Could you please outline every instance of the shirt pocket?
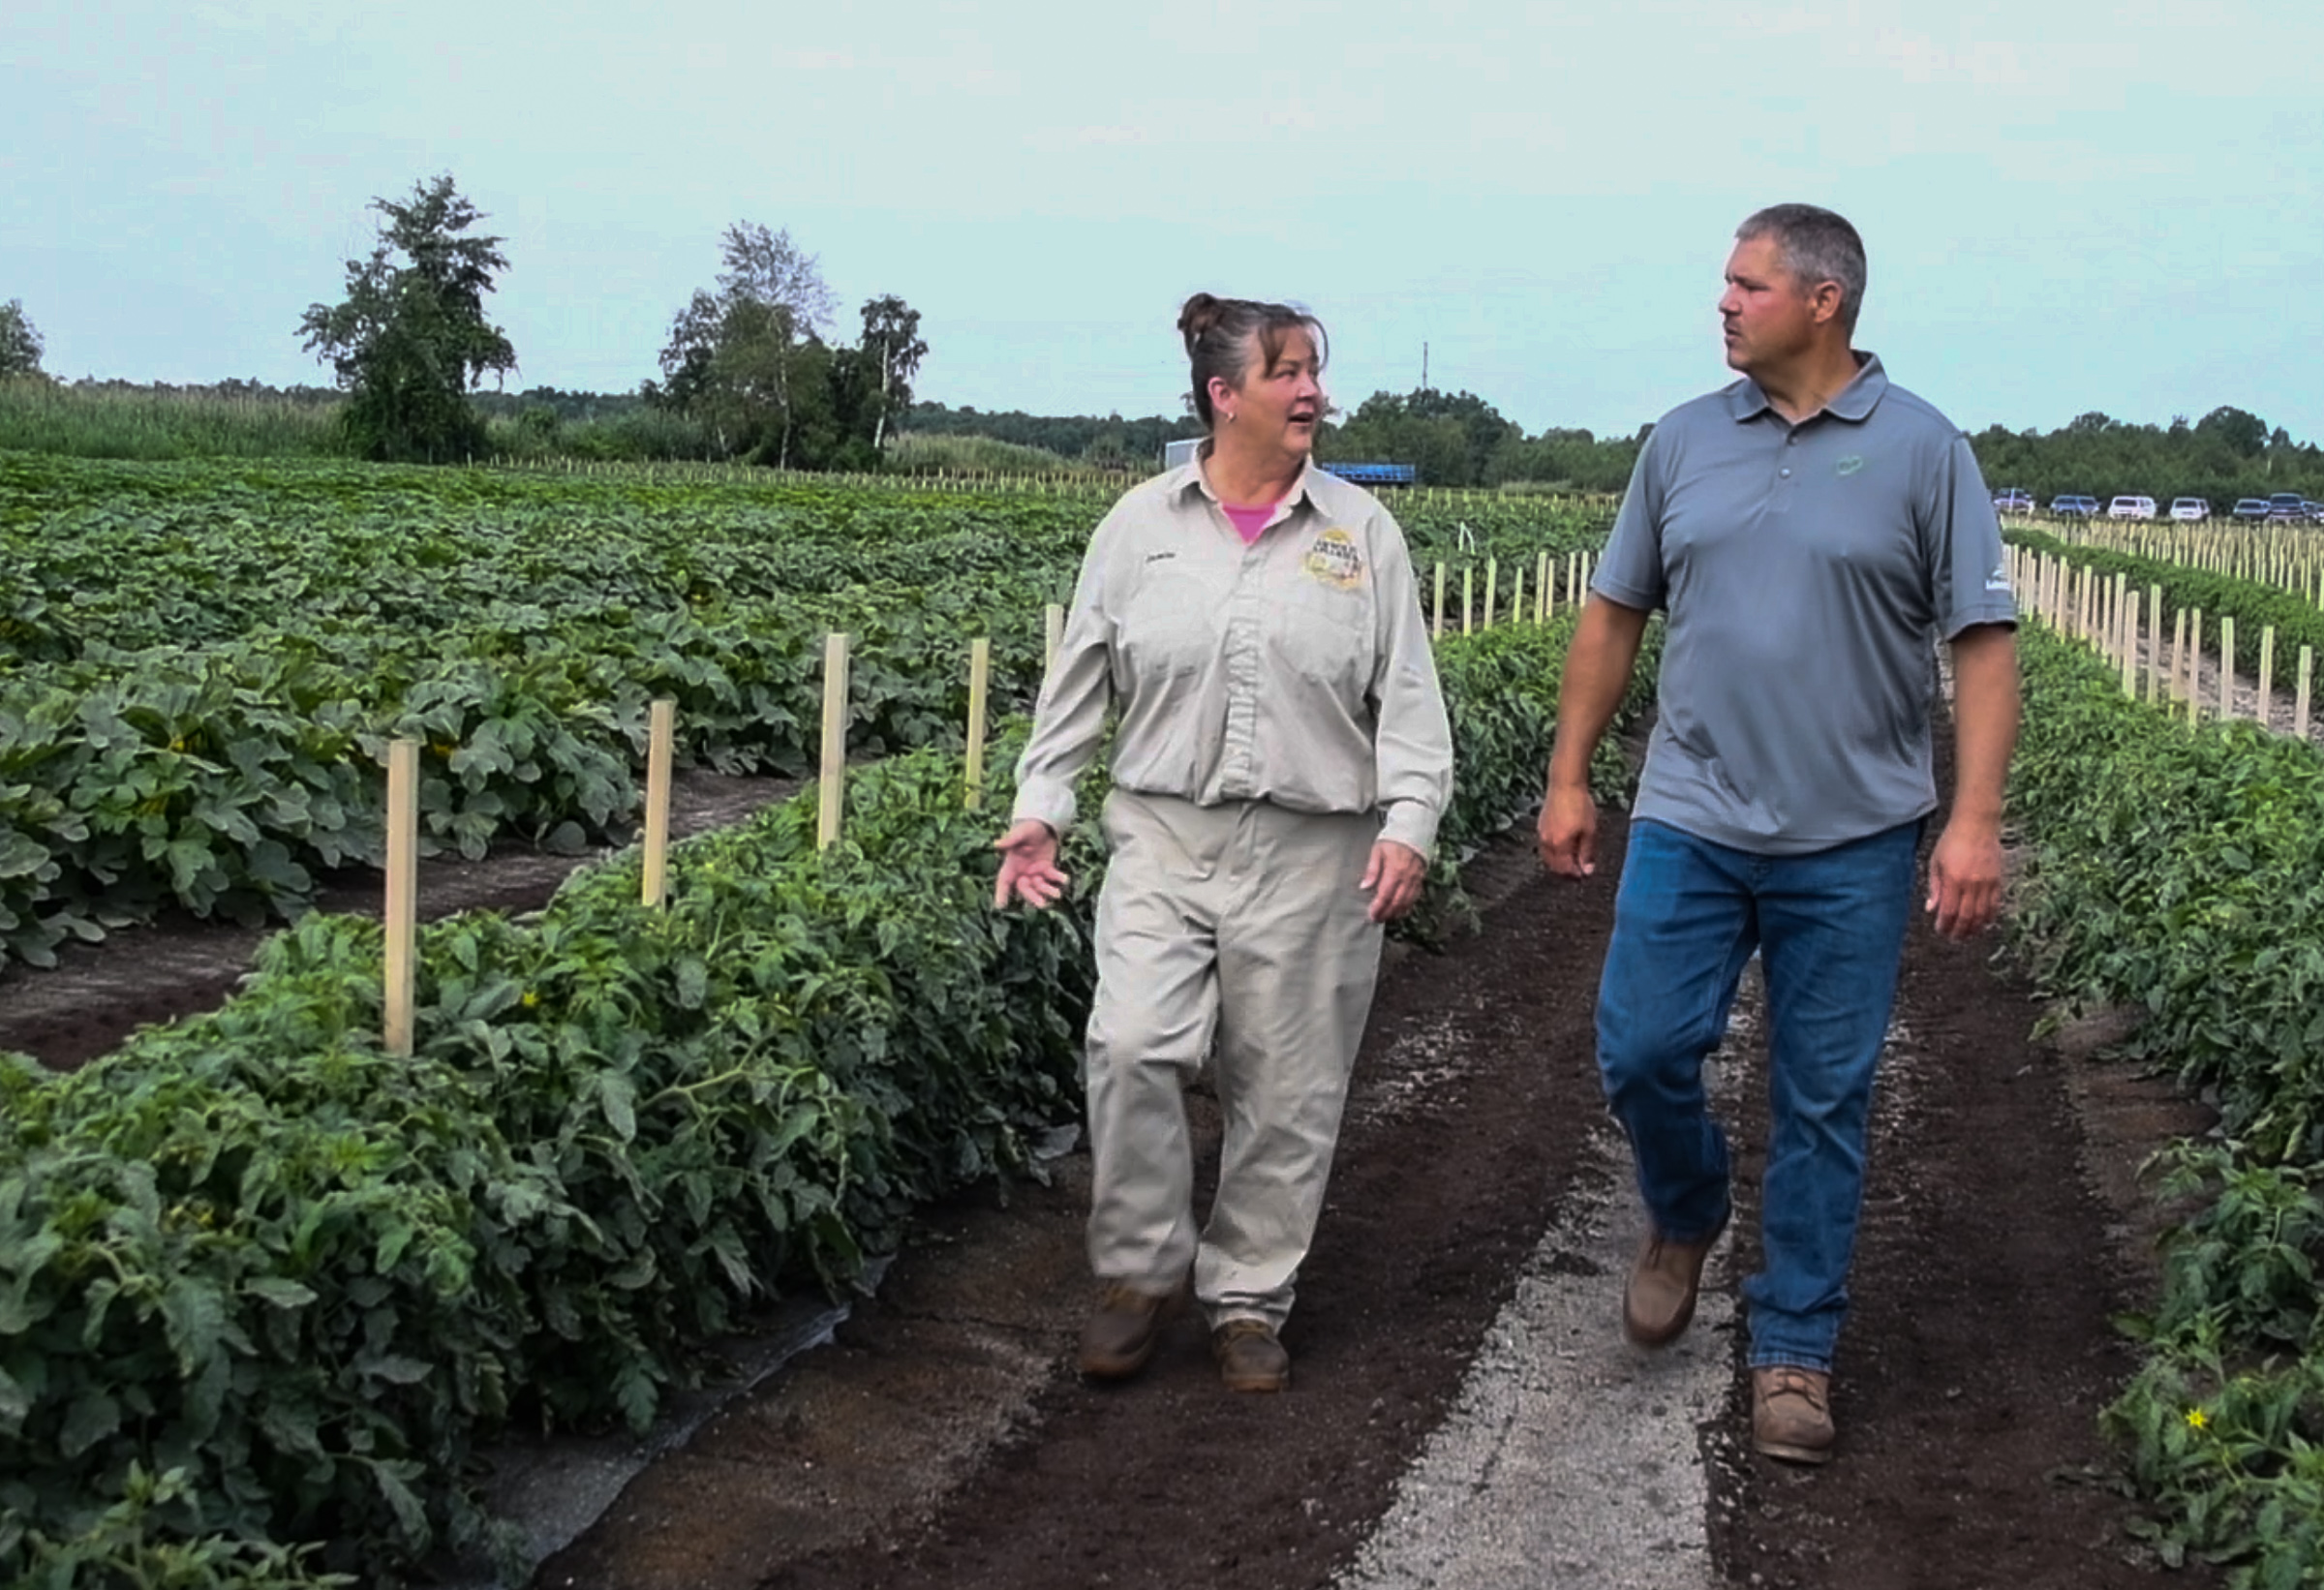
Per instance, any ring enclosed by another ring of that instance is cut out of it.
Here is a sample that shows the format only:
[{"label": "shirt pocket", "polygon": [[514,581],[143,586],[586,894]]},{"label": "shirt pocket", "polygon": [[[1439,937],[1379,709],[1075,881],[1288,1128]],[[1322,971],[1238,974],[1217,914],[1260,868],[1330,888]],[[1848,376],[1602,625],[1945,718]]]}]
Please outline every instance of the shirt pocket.
[{"label": "shirt pocket", "polygon": [[1268,625],[1277,665],[1300,679],[1328,688],[1351,709],[1359,706],[1368,692],[1376,655],[1376,622],[1369,584],[1344,591],[1308,578],[1298,581]]},{"label": "shirt pocket", "polygon": [[1133,679],[1155,681],[1177,679],[1201,673],[1218,653],[1218,597],[1199,578],[1159,569],[1143,578],[1125,605],[1118,623],[1117,643]]}]

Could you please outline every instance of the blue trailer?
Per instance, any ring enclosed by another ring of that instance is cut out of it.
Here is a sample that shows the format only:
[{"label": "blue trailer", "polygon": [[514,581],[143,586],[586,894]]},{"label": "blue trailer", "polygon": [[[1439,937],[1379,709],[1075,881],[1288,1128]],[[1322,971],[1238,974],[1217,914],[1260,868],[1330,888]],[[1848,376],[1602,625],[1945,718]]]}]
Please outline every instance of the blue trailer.
[{"label": "blue trailer", "polygon": [[1324,471],[1354,483],[1369,487],[1388,486],[1412,486],[1418,484],[1418,471],[1415,465],[1370,462],[1328,462],[1318,466]]}]

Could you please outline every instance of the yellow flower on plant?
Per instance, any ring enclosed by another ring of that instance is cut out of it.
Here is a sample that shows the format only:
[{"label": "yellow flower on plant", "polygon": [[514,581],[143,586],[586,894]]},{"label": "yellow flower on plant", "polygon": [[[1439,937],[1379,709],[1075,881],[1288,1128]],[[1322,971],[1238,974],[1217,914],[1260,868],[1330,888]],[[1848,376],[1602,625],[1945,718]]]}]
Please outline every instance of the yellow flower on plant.
[{"label": "yellow flower on plant", "polygon": [[533,1008],[537,1006],[539,1002],[539,994],[534,991],[526,991],[521,997],[521,1004],[526,1008]]},{"label": "yellow flower on plant", "polygon": [[2199,1430],[2205,1428],[2209,1422],[2207,1413],[2198,1407],[2189,1409],[2186,1415],[2186,1422],[2191,1427]]}]

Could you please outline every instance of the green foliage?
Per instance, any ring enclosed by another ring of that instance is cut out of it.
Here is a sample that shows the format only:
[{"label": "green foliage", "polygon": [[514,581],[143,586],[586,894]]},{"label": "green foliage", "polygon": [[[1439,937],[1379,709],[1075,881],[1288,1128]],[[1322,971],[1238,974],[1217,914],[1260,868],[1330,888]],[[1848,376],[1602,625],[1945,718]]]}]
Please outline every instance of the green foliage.
[{"label": "green foliage", "polygon": [[[634,856],[577,875],[535,920],[460,917],[422,930],[415,1055],[380,1053],[380,932],[372,922],[316,916],[267,944],[247,990],[215,1014],[146,1033],[71,1078],[0,1069],[0,1577],[66,1588],[134,1582],[297,1586],[318,1567],[378,1581],[435,1550],[495,1548],[495,1530],[467,1484],[478,1443],[518,1426],[645,1425],[667,1389],[700,1373],[705,1346],[790,1283],[843,1288],[919,1205],[971,1181],[1030,1172],[1030,1134],[1077,1115],[1077,1042],[1093,988],[1087,933],[1104,862],[1088,825],[1068,839],[1069,901],[1052,912],[991,912],[996,776],[981,813],[963,810],[960,758],[924,750],[850,774],[843,840],[818,852],[812,792],[675,850],[667,910],[641,909]],[[1554,698],[1566,626],[1447,641],[1439,650],[1459,719],[1476,726],[1447,833],[1481,836],[1546,762],[1541,703]],[[111,1563],[208,1562],[207,1577],[130,1581]],[[1003,734],[987,767],[1005,770],[1022,741],[1022,723]],[[1477,688],[1522,698],[1521,707],[1465,700]]]},{"label": "green foliage", "polygon": [[2014,927],[2049,992],[2075,1002],[2136,1006],[2148,1017],[2126,1048],[2131,1057],[2177,1064],[2185,1081],[2217,1100],[2223,1118],[2217,1146],[2176,1151],[2168,1192],[2209,1194],[2208,1206],[2169,1240],[2165,1291],[2153,1318],[2133,1323],[2151,1357],[2107,1420],[2129,1449],[2132,1480],[2156,1510],[2146,1530],[2170,1561],[2191,1555],[2232,1566],[2232,1586],[2324,1586],[2318,1519],[2324,1516],[2324,1322],[2314,1279],[2324,1252],[2324,946],[2313,930],[2324,917],[2324,763],[2310,747],[2240,723],[2197,729],[2124,699],[2114,670],[2040,629],[2021,635],[2028,711],[2013,776],[2012,806],[2035,843]]},{"label": "green foliage", "polygon": [[[1102,416],[1038,416],[1019,411],[984,412],[968,405],[955,410],[939,403],[916,403],[897,418],[897,428],[917,438],[981,439],[1034,450],[1049,458],[1074,461],[1100,469],[1130,469],[1142,474],[1157,469],[1166,442],[1202,437],[1205,429],[1189,413],[1125,419],[1117,413]],[[976,465],[981,468],[1050,470],[1058,467],[1054,463],[1024,465]]]},{"label": "green foliage", "polygon": [[0,305],[0,382],[15,378],[40,376],[44,340],[23,310],[21,300],[12,299]]},{"label": "green foliage", "polygon": [[213,457],[284,458],[344,455],[348,442],[338,419],[339,395],[311,389],[292,394],[234,382],[209,387],[138,387],[123,383],[0,379],[0,449],[98,459],[163,460]]},{"label": "green foliage", "polygon": [[[908,432],[892,435],[881,453],[882,469],[908,474],[1058,474],[1089,473],[1076,459],[1033,447],[982,436]],[[1120,474],[1104,475],[1117,491],[1127,483]]]},{"label": "green foliage", "polygon": [[2191,425],[2182,415],[2166,426],[2120,421],[2100,413],[2086,413],[2052,432],[2011,432],[1997,423],[1972,436],[1972,448],[1987,481],[1995,487],[2026,489],[2044,505],[2059,494],[2081,493],[2106,499],[2119,494],[2145,494],[2164,503],[2178,495],[2208,498],[2216,514],[2224,514],[2237,498],[2296,490],[2310,498],[2324,497],[2324,451],[2312,443],[2297,443],[2279,428],[2272,432],[2262,418],[2239,409],[2221,407]]},{"label": "green foliage", "polygon": [[299,321],[305,348],[332,365],[341,386],[352,394],[341,417],[357,455],[377,460],[452,462],[470,458],[482,449],[484,431],[466,394],[486,373],[504,374],[516,368],[516,354],[505,333],[486,319],[485,300],[507,266],[497,236],[462,235],[484,217],[445,174],[415,186],[407,202],[377,199],[371,206],[382,216],[379,245],[368,260],[348,261],[347,298],[336,306],[311,305]]},{"label": "green foliage", "polygon": [[[2216,653],[2219,635],[2218,618],[2234,617],[2237,666],[2248,675],[2256,671],[2264,628],[2275,627],[2277,681],[2284,680],[2286,661],[2305,644],[2324,657],[2324,611],[2298,595],[2266,584],[2159,560],[2095,547],[2069,544],[2038,532],[2013,529],[2008,538],[2021,546],[2108,574],[2124,573],[2143,600],[2150,586],[2160,585],[2165,605],[2159,621],[2166,634],[2181,611],[2198,610],[2204,615],[2206,654]],[[2154,624],[2156,616],[2146,612],[2141,623]]]},{"label": "green foliage", "polygon": [[[387,738],[422,740],[424,842],[474,856],[504,836],[566,850],[622,832],[633,810],[649,700],[677,699],[682,759],[729,771],[804,775],[816,752],[822,636],[837,629],[853,635],[850,746],[873,755],[954,740],[965,719],[964,646],[971,635],[994,639],[997,702],[1028,701],[1039,678],[1042,605],[1064,597],[1111,486],[999,497],[747,480],[572,477],[316,467],[121,467],[12,457],[0,465],[0,958],[45,963],[66,936],[90,939],[170,905],[251,921],[303,910],[320,871],[378,858],[383,797],[373,766]],[[1417,557],[1466,566],[1497,549],[1513,570],[1539,547],[1564,555],[1603,537],[1604,518],[1542,505],[1452,497],[1405,511]]]}]

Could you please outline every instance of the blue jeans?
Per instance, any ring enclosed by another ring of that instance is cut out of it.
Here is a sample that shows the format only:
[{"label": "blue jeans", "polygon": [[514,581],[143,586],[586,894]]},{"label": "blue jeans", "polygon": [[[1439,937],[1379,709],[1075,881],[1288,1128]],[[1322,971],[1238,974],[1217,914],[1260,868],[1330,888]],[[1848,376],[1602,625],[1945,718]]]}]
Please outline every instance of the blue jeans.
[{"label": "blue jeans", "polygon": [[1848,1303],[1846,1285],[1860,1211],[1869,1110],[1875,1070],[1892,1009],[1905,928],[1911,916],[1920,820],[1814,854],[1771,857],[1730,848],[1650,820],[1633,824],[1597,1009],[1598,1055],[1608,1103],[1632,1142],[1642,1200],[1658,1231],[1674,1241],[1700,1240],[1728,1219],[1729,1161],[1725,1136],[1707,1110],[1700,1064],[1722,1039],[1740,974],[1756,946],[1762,958],[1770,1026],[1770,1139],[1762,1194],[1763,1269],[1745,1282],[1753,1366],[1790,1365],[1828,1371]]}]

